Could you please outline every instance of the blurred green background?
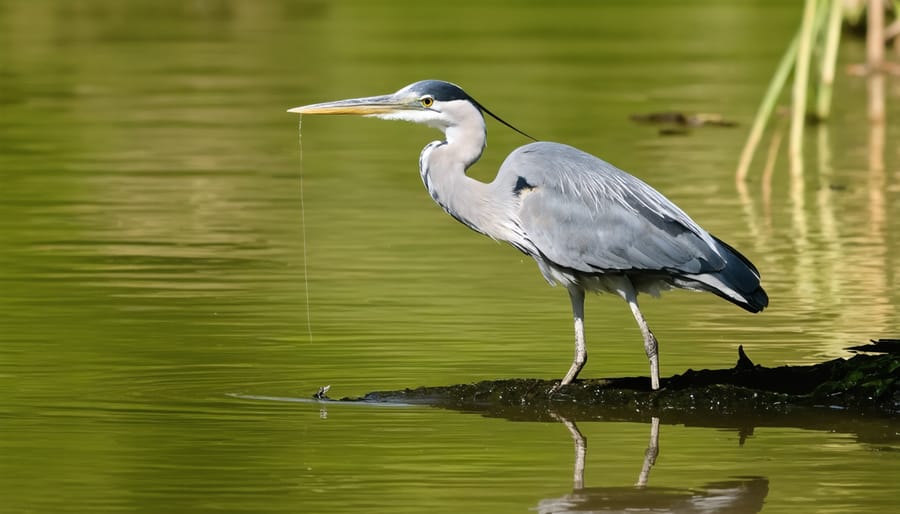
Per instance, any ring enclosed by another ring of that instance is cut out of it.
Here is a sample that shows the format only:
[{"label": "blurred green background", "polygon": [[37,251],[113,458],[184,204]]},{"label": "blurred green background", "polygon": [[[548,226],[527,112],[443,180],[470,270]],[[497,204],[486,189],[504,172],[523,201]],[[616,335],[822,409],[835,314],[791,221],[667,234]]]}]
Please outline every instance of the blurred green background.
[{"label": "blurred green background", "polygon": [[[231,394],[307,398],[321,385],[332,384],[332,396],[507,377],[559,378],[571,360],[571,315],[565,290],[548,288],[530,258],[471,232],[435,207],[417,178],[417,153],[440,133],[415,125],[343,117],[303,119],[301,162],[296,117],[283,111],[300,104],[390,92],[421,78],[455,81],[491,110],[537,138],[565,142],[596,154],[647,181],[756,263],[771,297],[770,309],[754,317],[711,295],[674,292],[641,304],[661,344],[662,375],[733,364],[740,343],[759,364],[807,363],[846,355],[844,346],[897,335],[900,269],[900,154],[896,80],[888,86],[888,122],[879,132],[865,120],[865,79],[838,72],[833,120],[807,129],[806,168],[801,180],[791,180],[784,156],[777,162],[770,195],[763,192],[759,157],[745,195],[738,194],[732,175],[751,119],[774,67],[799,22],[800,3],[773,1],[453,2],[68,1],[0,1],[0,387],[0,496],[8,512],[109,511],[520,512],[571,490],[571,439],[558,423],[518,423],[418,408],[386,409],[237,399]],[[895,453],[845,434],[785,429],[761,430],[742,448],[735,433],[664,425],[663,450],[650,484],[686,489],[731,476],[762,475],[770,480],[766,512],[883,512],[894,504]],[[621,299],[588,298],[586,326],[590,359],[584,377],[647,374],[640,334]],[[592,442],[586,477],[595,485],[625,486],[634,483],[647,441],[647,425],[593,422],[581,428]],[[700,127],[670,138],[628,116],[666,110],[720,113],[738,128]],[[525,139],[489,120],[489,147],[471,174],[489,181],[504,157]],[[846,39],[840,66],[863,61],[863,43]]]}]

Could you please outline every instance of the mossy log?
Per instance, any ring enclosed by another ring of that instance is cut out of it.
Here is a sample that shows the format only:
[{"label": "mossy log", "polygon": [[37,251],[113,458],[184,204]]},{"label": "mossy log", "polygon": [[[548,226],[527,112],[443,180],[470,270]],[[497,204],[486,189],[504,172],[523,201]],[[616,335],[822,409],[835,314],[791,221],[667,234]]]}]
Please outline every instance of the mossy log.
[{"label": "mossy log", "polygon": [[[531,420],[552,419],[556,414],[572,419],[598,419],[632,421],[645,421],[651,416],[661,416],[668,423],[730,427],[775,425],[834,429],[834,423],[853,425],[864,418],[868,427],[873,418],[885,421],[875,424],[895,433],[900,411],[900,340],[883,340],[852,350],[885,352],[872,355],[859,354],[847,359],[836,359],[809,366],[783,366],[770,368],[754,364],[739,347],[739,360],[732,369],[688,371],[682,374],[663,379],[660,390],[650,391],[648,378],[642,377],[579,380],[552,393],[556,381],[536,379],[508,379],[447,386],[372,392],[358,398],[345,398],[340,401],[422,404],[513,419]],[[881,433],[875,439],[884,440]]]}]

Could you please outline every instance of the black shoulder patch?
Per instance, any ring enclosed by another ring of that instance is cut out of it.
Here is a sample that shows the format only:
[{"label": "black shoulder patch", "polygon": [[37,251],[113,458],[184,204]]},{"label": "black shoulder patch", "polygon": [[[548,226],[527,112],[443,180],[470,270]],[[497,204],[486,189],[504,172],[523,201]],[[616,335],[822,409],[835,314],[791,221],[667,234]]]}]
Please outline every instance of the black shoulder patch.
[{"label": "black shoulder patch", "polygon": [[513,190],[514,195],[520,196],[523,190],[532,190],[536,187],[526,181],[525,177],[519,176]]}]

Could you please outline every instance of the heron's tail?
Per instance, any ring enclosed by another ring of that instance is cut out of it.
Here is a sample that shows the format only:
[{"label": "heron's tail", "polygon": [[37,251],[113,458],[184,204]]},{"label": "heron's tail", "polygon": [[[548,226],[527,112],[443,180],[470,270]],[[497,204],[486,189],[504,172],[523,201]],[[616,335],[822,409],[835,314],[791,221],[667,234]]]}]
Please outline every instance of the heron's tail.
[{"label": "heron's tail", "polygon": [[757,269],[748,259],[735,249],[726,243],[712,236],[719,246],[719,252],[726,261],[726,265],[721,271],[695,275],[688,275],[683,277],[692,281],[693,287],[711,292],[753,313],[759,312],[768,306],[769,300],[767,294],[760,284],[760,275]]}]

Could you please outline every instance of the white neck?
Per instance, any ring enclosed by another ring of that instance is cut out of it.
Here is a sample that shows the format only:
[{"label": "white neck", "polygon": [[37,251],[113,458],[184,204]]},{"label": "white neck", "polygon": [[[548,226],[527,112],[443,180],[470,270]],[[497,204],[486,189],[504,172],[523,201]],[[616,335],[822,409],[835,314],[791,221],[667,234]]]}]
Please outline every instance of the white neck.
[{"label": "white neck", "polygon": [[491,201],[490,186],[466,175],[466,170],[479,159],[486,145],[486,132],[484,120],[479,110],[467,101],[453,106],[456,123],[443,129],[447,141],[434,141],[424,148],[420,157],[420,173],[424,184],[434,200],[449,214],[471,228],[496,239],[504,239],[500,224],[501,220],[498,206]]}]

